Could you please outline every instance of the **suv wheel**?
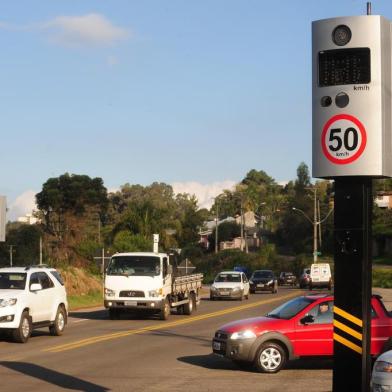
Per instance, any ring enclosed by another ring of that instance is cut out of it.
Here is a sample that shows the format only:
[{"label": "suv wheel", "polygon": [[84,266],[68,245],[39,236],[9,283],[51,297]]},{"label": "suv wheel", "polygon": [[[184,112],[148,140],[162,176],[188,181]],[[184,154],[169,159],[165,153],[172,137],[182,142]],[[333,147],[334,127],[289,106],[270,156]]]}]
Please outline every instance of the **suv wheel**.
[{"label": "suv wheel", "polygon": [[54,322],[54,324],[49,327],[50,334],[54,336],[61,336],[63,333],[65,328],[66,322],[66,313],[63,307],[59,305]]},{"label": "suv wheel", "polygon": [[27,311],[24,311],[21,316],[19,327],[14,330],[13,333],[13,338],[15,342],[22,343],[26,343],[28,340],[31,334],[32,330],[32,326],[31,319]]},{"label": "suv wheel", "polygon": [[257,354],[255,362],[256,367],[260,372],[267,373],[275,373],[282,369],[286,362],[286,355],[285,351],[282,346],[276,343],[272,342],[265,342],[260,348]]}]

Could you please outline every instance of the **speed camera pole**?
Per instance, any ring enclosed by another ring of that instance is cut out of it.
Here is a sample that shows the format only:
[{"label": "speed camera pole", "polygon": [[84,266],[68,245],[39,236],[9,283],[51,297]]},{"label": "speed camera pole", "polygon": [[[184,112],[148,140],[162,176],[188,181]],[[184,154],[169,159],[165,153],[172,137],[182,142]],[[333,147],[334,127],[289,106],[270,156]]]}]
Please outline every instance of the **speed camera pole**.
[{"label": "speed camera pole", "polygon": [[334,260],[335,269],[334,312],[333,330],[334,348],[333,391],[368,391],[370,382],[370,314],[371,292],[371,230],[372,208],[372,180],[368,178],[354,177],[348,177],[343,179],[338,177],[335,181],[334,238],[335,243]]},{"label": "speed camera pole", "polygon": [[313,22],[312,26],[313,154],[313,177],[335,180],[334,237],[334,300],[333,343],[334,351],[333,392],[349,391],[368,392],[370,387],[371,295],[371,260],[372,178],[392,177],[392,165],[391,74],[391,22],[383,17],[374,15],[359,16],[328,19]]}]

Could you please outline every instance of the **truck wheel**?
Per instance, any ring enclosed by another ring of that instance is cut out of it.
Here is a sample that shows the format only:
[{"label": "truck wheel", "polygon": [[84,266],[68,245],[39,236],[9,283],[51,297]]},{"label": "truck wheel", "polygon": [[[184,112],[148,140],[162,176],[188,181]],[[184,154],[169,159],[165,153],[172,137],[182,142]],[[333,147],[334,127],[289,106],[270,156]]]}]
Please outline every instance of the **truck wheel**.
[{"label": "truck wheel", "polygon": [[193,293],[190,293],[189,298],[189,302],[183,305],[184,307],[184,314],[187,315],[191,315],[195,307],[195,297]]},{"label": "truck wheel", "polygon": [[54,336],[61,336],[63,333],[65,328],[66,322],[66,313],[63,307],[59,305],[54,322],[54,324],[49,327],[50,334]]},{"label": "truck wheel", "polygon": [[27,311],[24,311],[21,316],[19,327],[13,330],[12,335],[14,341],[18,343],[26,343],[28,340],[31,334],[32,330],[32,324],[31,319]]},{"label": "truck wheel", "polygon": [[162,320],[166,320],[169,318],[170,314],[170,304],[167,298],[166,298],[163,303],[162,308],[159,314],[160,319]]},{"label": "truck wheel", "polygon": [[282,346],[276,343],[272,342],[266,342],[262,344],[256,356],[255,363],[256,368],[261,372],[266,373],[275,373],[282,369],[286,362],[286,353]]}]

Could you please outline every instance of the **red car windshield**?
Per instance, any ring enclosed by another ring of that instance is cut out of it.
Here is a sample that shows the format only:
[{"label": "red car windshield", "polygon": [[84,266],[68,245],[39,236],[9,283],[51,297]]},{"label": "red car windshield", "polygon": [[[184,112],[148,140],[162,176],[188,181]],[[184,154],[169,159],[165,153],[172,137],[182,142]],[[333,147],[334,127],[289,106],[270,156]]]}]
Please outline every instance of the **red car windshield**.
[{"label": "red car windshield", "polygon": [[306,297],[299,297],[285,303],[278,307],[273,310],[266,315],[268,317],[287,320],[290,319],[296,315],[310,304],[316,300]]}]

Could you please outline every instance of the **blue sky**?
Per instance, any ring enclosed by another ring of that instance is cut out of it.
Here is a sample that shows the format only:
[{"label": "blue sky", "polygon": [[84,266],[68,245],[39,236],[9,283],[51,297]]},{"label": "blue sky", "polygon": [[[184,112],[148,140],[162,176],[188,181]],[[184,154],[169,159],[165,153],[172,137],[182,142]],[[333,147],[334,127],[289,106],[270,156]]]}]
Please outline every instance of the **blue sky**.
[{"label": "blue sky", "polygon": [[[219,0],[179,1],[83,0],[3,1],[0,7],[0,46],[2,50],[0,65],[0,105],[2,136],[0,194],[6,195],[14,218],[31,208],[33,196],[47,179],[67,172],[102,177],[108,189],[115,189],[126,182],[146,184],[157,181],[173,184],[178,191],[194,192],[205,201],[240,179],[251,169],[264,170],[278,181],[294,180],[297,167],[301,161],[311,164],[311,102],[310,33],[311,21],[336,16],[364,14],[366,2],[357,0],[324,1],[316,0],[293,1]],[[392,3],[388,0],[373,1],[373,12],[392,19]]]}]

